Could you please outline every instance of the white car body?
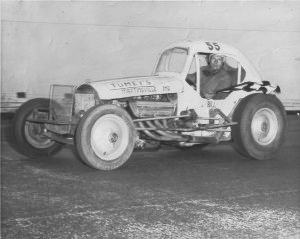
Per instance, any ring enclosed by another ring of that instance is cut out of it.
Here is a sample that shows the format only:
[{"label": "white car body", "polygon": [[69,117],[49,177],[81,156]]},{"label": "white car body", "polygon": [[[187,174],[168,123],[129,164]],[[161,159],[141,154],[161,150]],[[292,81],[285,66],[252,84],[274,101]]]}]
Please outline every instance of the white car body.
[{"label": "white car body", "polygon": [[[227,116],[233,110],[239,99],[243,98],[252,92],[239,91],[233,92],[224,100],[209,100],[201,97],[199,86],[195,91],[185,80],[195,55],[200,52],[205,53],[211,53],[218,54],[235,59],[239,63],[239,67],[243,67],[246,71],[246,75],[243,82],[252,82],[261,83],[262,81],[261,76],[244,55],[240,51],[233,47],[219,42],[201,40],[203,41],[185,41],[170,45],[161,52],[164,52],[173,48],[183,48],[188,49],[189,54],[188,55],[185,64],[181,73],[165,72],[156,73],[154,69],[153,75],[145,77],[135,77],[97,81],[88,83],[92,87],[96,90],[100,99],[106,100],[111,99],[115,99],[145,95],[159,94],[176,93],[178,94],[178,106],[177,114],[185,110],[194,109],[200,117],[209,117],[209,109],[215,107],[221,109]],[[268,87],[269,93],[273,91],[276,87]],[[155,66],[155,70],[159,63],[159,58]],[[241,83],[241,79],[239,77],[237,84]],[[199,61],[196,65],[200,66]]]}]

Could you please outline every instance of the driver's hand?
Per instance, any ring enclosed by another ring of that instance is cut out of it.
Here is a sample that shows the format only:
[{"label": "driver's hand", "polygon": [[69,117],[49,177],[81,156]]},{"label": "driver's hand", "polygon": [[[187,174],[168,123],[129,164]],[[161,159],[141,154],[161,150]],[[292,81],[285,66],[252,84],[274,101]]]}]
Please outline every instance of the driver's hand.
[{"label": "driver's hand", "polygon": [[217,94],[216,93],[211,92],[205,93],[204,97],[205,95],[205,98],[210,99],[215,98],[213,97]]}]

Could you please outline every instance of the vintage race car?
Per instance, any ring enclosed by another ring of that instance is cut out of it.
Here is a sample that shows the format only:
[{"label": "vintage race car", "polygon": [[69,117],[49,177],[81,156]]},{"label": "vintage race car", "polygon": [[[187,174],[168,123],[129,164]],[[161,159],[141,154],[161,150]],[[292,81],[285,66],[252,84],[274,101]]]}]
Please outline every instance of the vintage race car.
[{"label": "vintage race car", "polygon": [[[287,119],[284,107],[275,95],[280,93],[280,88],[262,80],[260,76],[244,55],[235,48],[218,42],[202,41],[184,41],[170,46],[164,50],[159,58],[154,71],[152,75],[145,77],[136,77],[88,82],[79,86],[59,85],[52,85],[50,99],[41,98],[29,100],[18,109],[12,121],[12,139],[17,150],[24,155],[30,157],[39,157],[53,155],[59,151],[64,144],[74,144],[82,160],[88,165],[96,169],[107,170],[115,169],[121,166],[130,158],[134,149],[155,148],[161,145],[172,145],[179,148],[186,148],[194,146],[201,148],[209,144],[215,144],[220,142],[231,141],[238,152],[247,157],[262,160],[273,158],[284,142],[287,133]],[[232,77],[231,86],[216,91],[214,96],[223,95],[219,98],[208,99],[200,95],[201,85],[201,67],[207,66],[207,60],[212,53],[222,56],[224,60],[224,68]],[[194,82],[190,81],[188,76],[193,76]]]}]

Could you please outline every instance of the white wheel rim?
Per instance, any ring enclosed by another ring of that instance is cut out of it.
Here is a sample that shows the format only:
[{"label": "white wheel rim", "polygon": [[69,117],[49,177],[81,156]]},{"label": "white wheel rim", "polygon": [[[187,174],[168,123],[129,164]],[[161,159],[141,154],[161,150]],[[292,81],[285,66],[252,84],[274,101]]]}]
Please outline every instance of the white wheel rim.
[{"label": "white wheel rim", "polygon": [[94,152],[98,157],[104,160],[109,161],[113,160],[121,156],[127,148],[129,141],[129,128],[124,120],[120,117],[116,115],[112,114],[108,114],[99,118],[95,123],[92,128],[91,133],[91,145]]},{"label": "white wheel rim", "polygon": [[41,124],[26,122],[24,127],[25,133],[26,138],[29,143],[36,148],[44,149],[50,147],[56,143],[42,134],[42,126]]},{"label": "white wheel rim", "polygon": [[254,139],[258,144],[263,145],[267,145],[271,143],[275,138],[277,134],[278,130],[278,121],[276,116],[274,112],[271,110],[267,108],[263,108],[259,110],[258,110],[253,117],[251,124],[251,132]]}]

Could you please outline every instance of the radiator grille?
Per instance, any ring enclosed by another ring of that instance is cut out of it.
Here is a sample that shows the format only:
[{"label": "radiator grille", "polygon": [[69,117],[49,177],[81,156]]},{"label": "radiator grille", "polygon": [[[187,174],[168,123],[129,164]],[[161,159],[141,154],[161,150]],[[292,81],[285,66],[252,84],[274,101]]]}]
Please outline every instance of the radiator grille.
[{"label": "radiator grille", "polygon": [[[55,119],[60,122],[71,122],[72,116],[73,103],[74,99],[75,86],[65,85],[52,85],[51,87],[50,98],[51,98],[50,105],[50,109],[52,109],[51,118]],[[65,125],[60,125],[48,124],[47,127],[49,130],[62,134],[71,132],[70,131],[71,124]]]}]

